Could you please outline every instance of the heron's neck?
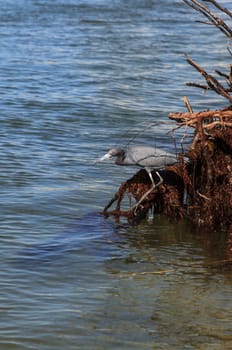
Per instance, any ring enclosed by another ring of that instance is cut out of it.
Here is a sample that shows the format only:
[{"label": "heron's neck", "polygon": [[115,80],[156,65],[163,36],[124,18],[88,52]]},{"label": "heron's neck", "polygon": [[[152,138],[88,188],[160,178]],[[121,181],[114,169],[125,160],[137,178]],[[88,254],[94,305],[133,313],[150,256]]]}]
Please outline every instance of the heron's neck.
[{"label": "heron's neck", "polygon": [[120,150],[120,152],[117,157],[115,163],[115,164],[120,165],[125,165],[123,164],[125,157],[125,152],[124,150]]}]

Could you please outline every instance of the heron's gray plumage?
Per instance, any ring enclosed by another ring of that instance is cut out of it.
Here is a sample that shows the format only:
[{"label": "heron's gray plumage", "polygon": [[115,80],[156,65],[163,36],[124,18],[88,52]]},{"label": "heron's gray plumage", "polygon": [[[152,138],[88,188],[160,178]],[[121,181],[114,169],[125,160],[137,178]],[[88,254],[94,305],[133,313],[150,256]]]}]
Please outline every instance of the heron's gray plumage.
[{"label": "heron's gray plumage", "polygon": [[116,157],[115,164],[123,166],[137,166],[145,168],[155,169],[158,170],[163,169],[166,165],[171,165],[177,162],[176,156],[175,155],[158,148],[147,146],[132,146],[124,150],[120,148],[114,148],[110,149],[106,155],[102,157],[99,161],[109,158]]},{"label": "heron's gray plumage", "polygon": [[140,167],[149,168],[153,168],[157,170],[161,169],[168,165],[176,163],[176,156],[163,150],[157,148],[146,146],[130,146],[126,151],[122,149],[111,149],[108,153],[112,153],[112,157],[116,157],[115,163],[118,165],[136,165]]}]

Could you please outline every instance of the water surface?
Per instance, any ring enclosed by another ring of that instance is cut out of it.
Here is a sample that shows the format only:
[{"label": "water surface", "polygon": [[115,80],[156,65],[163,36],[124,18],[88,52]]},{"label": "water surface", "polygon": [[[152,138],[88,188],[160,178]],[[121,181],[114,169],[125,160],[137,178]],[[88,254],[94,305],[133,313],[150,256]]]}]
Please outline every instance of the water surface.
[{"label": "water surface", "polygon": [[[186,110],[181,97],[187,94],[195,111],[226,106],[226,101],[214,94],[201,92],[185,86],[186,81],[199,81],[201,77],[184,61],[186,53],[211,72],[217,68],[227,73],[230,60],[227,49],[227,39],[214,28],[193,22],[200,17],[180,1],[60,0],[0,1],[0,35],[1,39],[0,62],[1,125],[0,160],[1,225],[0,229],[1,245],[0,296],[1,326],[0,349],[64,349],[232,349],[231,304],[232,281],[230,268],[217,262],[229,258],[224,234],[193,232],[187,223],[175,223],[159,216],[135,226],[102,218],[98,214],[116,191],[120,183],[132,175],[137,169],[119,167],[109,164],[94,165],[94,160],[105,153],[112,146],[138,143],[155,145],[171,151],[174,147],[174,139],[168,132],[173,126],[167,118],[168,112]],[[174,135],[177,142],[183,134],[177,131]],[[187,148],[191,130],[183,142]]]}]

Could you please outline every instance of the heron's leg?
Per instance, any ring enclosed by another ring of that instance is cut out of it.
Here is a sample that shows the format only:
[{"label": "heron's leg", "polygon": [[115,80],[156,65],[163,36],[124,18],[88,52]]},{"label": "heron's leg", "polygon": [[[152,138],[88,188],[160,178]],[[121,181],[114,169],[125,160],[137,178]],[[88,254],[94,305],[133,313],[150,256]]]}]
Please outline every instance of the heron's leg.
[{"label": "heron's leg", "polygon": [[150,178],[152,183],[152,187],[142,196],[138,202],[134,207],[133,209],[135,216],[137,211],[137,210],[140,205],[144,200],[155,188],[159,186],[163,183],[163,179],[157,170],[156,173],[159,178],[159,181],[156,185],[155,183],[151,173],[151,171],[149,171],[146,169]]},{"label": "heron's leg", "polygon": [[[160,181],[156,184],[154,184],[155,186],[156,187],[160,186],[163,182],[163,179],[158,171],[156,171],[157,176],[158,176]],[[151,176],[152,178],[152,173]],[[153,182],[154,183],[154,179]]]},{"label": "heron's leg", "polygon": [[103,210],[104,213],[107,212],[107,211],[111,206],[118,198],[118,193],[116,193],[112,199],[110,201],[105,207]]}]

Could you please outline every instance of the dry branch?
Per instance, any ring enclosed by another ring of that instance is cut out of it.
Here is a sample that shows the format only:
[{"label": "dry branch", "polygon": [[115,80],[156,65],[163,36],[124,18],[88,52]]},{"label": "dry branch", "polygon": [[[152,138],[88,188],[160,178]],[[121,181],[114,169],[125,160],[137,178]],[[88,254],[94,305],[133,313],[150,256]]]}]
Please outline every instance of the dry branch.
[{"label": "dry branch", "polygon": [[187,62],[191,65],[205,78],[207,85],[208,86],[203,86],[199,84],[191,83],[187,83],[187,85],[196,86],[205,89],[209,89],[214,91],[218,94],[224,97],[230,101],[231,103],[232,101],[232,97],[229,93],[231,90],[232,92],[232,87],[231,83],[229,89],[224,88],[222,84],[215,78],[211,75],[209,74],[201,67],[194,61],[190,58],[191,57],[186,56]]},{"label": "dry branch", "polygon": [[[171,113],[169,114],[169,118],[176,121],[180,126],[187,126],[195,128],[199,130],[201,137],[204,133],[209,135],[209,130],[222,130],[228,127],[227,134],[232,137],[232,108],[230,107],[223,110],[213,110],[205,111],[194,113],[187,113],[183,112]],[[232,148],[232,139],[228,139],[226,142],[231,144],[231,150]]]},{"label": "dry branch", "polygon": [[228,8],[224,8],[218,4],[215,0],[209,0],[207,1],[213,4],[213,5],[221,11],[225,13],[232,18],[232,12],[227,9]]},{"label": "dry branch", "polygon": [[[222,31],[227,37],[232,38],[232,31],[230,27],[220,18],[213,12],[208,9],[207,7],[196,0],[183,0],[186,4],[202,14],[210,21],[210,23],[214,25]],[[216,8],[225,13],[229,16],[232,17],[232,13],[228,10],[223,8],[215,1],[210,1]]]},{"label": "dry branch", "polygon": [[[231,102],[232,102],[232,94],[231,96],[232,88],[232,65],[230,65],[230,69],[229,74],[223,73],[216,69],[216,73],[220,76],[224,78],[226,83],[226,87],[223,86],[216,78],[209,74],[201,67],[197,63],[187,56],[187,62],[191,65],[204,77],[206,81],[206,85],[201,84],[197,83],[187,83],[188,86],[193,86],[205,90],[211,90],[222,96]],[[212,24],[218,28],[228,37],[232,40],[232,30],[226,23],[207,7],[198,0],[183,0],[187,5],[191,7],[195,10],[199,12],[209,20],[211,25]],[[232,12],[227,9],[222,7],[217,1],[213,0],[208,0],[208,2],[212,4],[215,8],[222,12],[231,18],[232,16]],[[229,54],[231,54],[231,52],[228,47]]]},{"label": "dry branch", "polygon": [[[150,208],[155,213],[161,213],[175,219],[187,218],[195,224],[209,230],[228,230],[231,234],[230,246],[232,252],[232,156],[232,64],[230,66],[228,75],[218,70],[216,72],[224,81],[224,85],[207,72],[188,56],[187,62],[192,66],[204,77],[206,84],[189,83],[188,85],[196,86],[206,90],[211,90],[229,100],[230,106],[221,110],[208,110],[195,113],[186,95],[183,99],[188,113],[170,113],[169,118],[176,121],[177,128],[184,127],[183,140],[188,127],[193,127],[195,132],[192,143],[185,154],[178,154],[177,164],[159,171],[164,181],[151,192],[143,201],[135,213],[130,201],[128,210],[121,210],[121,203],[125,204],[124,198],[128,195],[130,199],[137,203],[151,187],[151,181],[146,170],[142,169],[121,185],[118,191],[104,209],[103,215],[126,216],[132,223],[146,217]],[[232,31],[225,22],[197,0],[182,0],[205,16],[228,37],[232,38]],[[207,0],[216,8],[232,18],[232,13],[228,10],[223,8],[214,0]],[[159,181],[154,170],[152,175],[155,182]],[[110,209],[114,203],[114,210]]]}]

